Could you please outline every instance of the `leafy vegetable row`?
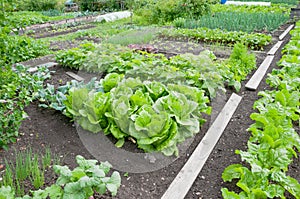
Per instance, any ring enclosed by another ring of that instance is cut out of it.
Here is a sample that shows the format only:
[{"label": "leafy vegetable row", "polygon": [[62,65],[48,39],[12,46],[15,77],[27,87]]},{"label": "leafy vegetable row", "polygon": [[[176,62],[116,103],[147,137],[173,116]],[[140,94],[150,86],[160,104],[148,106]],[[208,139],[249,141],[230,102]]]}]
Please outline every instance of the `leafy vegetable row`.
[{"label": "leafy vegetable row", "polygon": [[286,50],[296,48],[294,40],[298,41],[300,33],[300,22],[298,22],[296,28],[291,32],[292,36],[291,42],[287,45],[283,51],[285,54],[279,62],[280,69],[274,69],[267,79],[267,83],[276,90],[269,91],[263,91],[258,94],[262,97],[254,103],[254,108],[259,111],[250,115],[251,119],[255,121],[248,130],[253,134],[248,142],[248,151],[243,151],[237,150],[236,152],[241,155],[242,160],[247,162],[250,168],[237,164],[231,165],[224,170],[222,177],[224,181],[231,181],[238,178],[237,186],[243,190],[238,194],[223,187],[222,194],[225,199],[260,198],[285,198],[285,192],[287,191],[297,199],[300,199],[300,185],[297,180],[287,175],[288,167],[292,162],[292,160],[300,150],[300,137],[293,127],[295,124],[299,125],[300,117],[300,83],[299,85],[300,65],[299,61],[295,62],[289,58],[298,55],[292,50]]},{"label": "leafy vegetable row", "polygon": [[270,43],[272,36],[259,33],[254,33],[250,34],[243,32],[232,32],[218,29],[200,28],[195,29],[165,29],[160,32],[160,36],[164,37],[182,40],[191,40],[207,42],[215,42],[220,43],[226,45],[232,45],[232,46],[236,43],[243,43],[252,49],[259,49],[257,50],[263,49],[263,47]]},{"label": "leafy vegetable row", "polygon": [[127,77],[138,77],[144,80],[155,80],[166,84],[171,83],[181,84],[198,87],[207,91],[213,97],[218,89],[222,89],[224,82],[238,90],[240,89],[240,82],[246,77],[248,73],[256,67],[256,63],[255,56],[248,53],[246,47],[240,44],[236,44],[230,57],[227,61],[221,62],[215,61],[215,57],[211,52],[207,51],[202,52],[198,55],[186,54],[175,56],[168,59],[163,55],[144,53],[146,52],[133,52],[131,49],[114,45],[99,45],[95,46],[91,44],[85,44],[78,48],[71,49],[67,51],[62,51],[57,54],[56,59],[59,63],[65,66],[90,72],[106,73],[115,72],[123,74]]}]

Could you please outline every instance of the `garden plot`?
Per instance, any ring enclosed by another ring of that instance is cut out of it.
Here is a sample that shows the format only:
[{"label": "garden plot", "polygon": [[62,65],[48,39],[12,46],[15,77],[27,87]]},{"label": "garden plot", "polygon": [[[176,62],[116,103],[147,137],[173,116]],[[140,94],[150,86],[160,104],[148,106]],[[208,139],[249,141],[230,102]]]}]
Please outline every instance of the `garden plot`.
[{"label": "garden plot", "polygon": [[[130,67],[142,60],[143,65],[151,64],[155,67],[163,66],[167,68],[170,61],[175,62],[178,67],[187,60],[176,60],[178,55],[186,52],[190,52],[196,54],[209,46],[195,43],[180,41],[161,40],[152,42],[153,48],[164,49],[164,54],[171,55],[169,59],[161,58],[156,54],[145,54],[147,58],[141,56],[144,52],[137,53],[135,54],[121,47],[110,49],[109,44],[103,44],[98,53],[93,52],[94,44],[84,46],[80,50],[68,51],[58,59],[62,62],[60,66],[55,66],[52,70],[56,71],[47,83],[52,84],[57,88],[72,80],[76,76],[71,77],[67,74],[74,74],[86,79],[91,76],[82,70],[78,70],[79,64],[74,62],[74,60],[68,61],[73,52],[80,57],[79,62],[86,63],[85,68],[92,71],[102,67],[107,69],[100,74],[91,73],[99,79],[102,78],[106,73],[117,72],[128,77],[133,74]],[[252,113],[252,104],[257,98],[257,92],[251,92],[244,89],[245,82],[250,79],[251,75],[246,75],[250,72],[247,71],[238,94],[243,97],[241,104],[237,109],[223,135],[205,164],[196,181],[185,198],[221,198],[220,188],[225,186],[229,189],[239,191],[232,184],[222,182],[221,175],[225,167],[232,163],[240,163],[240,159],[233,152],[234,149],[246,149],[246,145],[245,141],[249,139],[249,135],[245,133],[249,125],[253,123],[248,116]],[[75,160],[75,155],[80,154],[87,158],[93,158],[78,136],[76,127],[61,112],[50,109],[45,109],[38,106],[38,102],[34,102],[25,109],[30,115],[23,123],[20,131],[23,135],[18,138],[18,142],[13,146],[20,150],[24,150],[29,146],[37,146],[40,148],[49,145],[52,151],[62,156],[62,163],[69,165],[73,168],[76,167]],[[198,144],[206,134],[215,117],[203,116],[207,121],[203,125],[192,142],[190,147],[177,158],[175,158],[173,163],[157,171],[153,171],[144,173],[138,173],[121,169],[122,184],[115,198],[161,198],[175,177],[180,171],[189,158]],[[136,148],[135,143],[137,139],[127,138],[123,147],[124,151],[143,153],[142,151]],[[231,93],[236,92],[231,85],[225,85],[228,92],[210,103],[224,104],[228,100]],[[232,48],[215,45],[208,48],[220,51],[224,49],[225,53],[218,55],[216,52],[217,57],[227,58],[231,55]],[[263,61],[264,57],[271,46],[257,54],[257,67]],[[297,178],[297,165],[300,165],[297,159],[291,166],[292,177]],[[97,55],[99,59],[110,58],[116,61],[102,64],[94,57],[91,54]],[[0,164],[3,162],[3,157],[7,157],[11,154],[13,155],[15,151],[11,150],[7,152],[2,152]],[[141,68],[143,69],[134,71],[139,74],[147,74],[147,68]],[[265,90],[268,86],[264,83],[264,79],[258,90]],[[95,195],[95,198],[112,198],[108,193],[103,196]],[[275,67],[275,62],[279,60],[279,54],[277,53],[271,67]],[[119,141],[110,134],[109,141],[115,143]],[[161,75],[164,71],[156,74],[148,80],[153,80],[155,76]],[[65,68],[69,63],[74,69]],[[134,61],[128,61],[128,57],[133,57]],[[188,69],[183,67],[180,71],[188,71]],[[210,70],[216,70],[212,64]],[[287,42],[288,36],[284,41],[283,45]],[[118,54],[119,50],[125,54]],[[111,156],[108,151],[106,156]],[[98,151],[99,155],[104,151]],[[289,194],[287,198],[293,198]],[[155,160],[150,158],[150,162]],[[113,51],[115,56],[111,55]],[[47,185],[52,182],[46,182]],[[277,39],[272,42],[276,43]],[[206,92],[210,92],[208,88]],[[221,100],[222,103],[216,101]],[[221,105],[218,110],[221,110]],[[197,74],[195,70],[193,73]]]}]

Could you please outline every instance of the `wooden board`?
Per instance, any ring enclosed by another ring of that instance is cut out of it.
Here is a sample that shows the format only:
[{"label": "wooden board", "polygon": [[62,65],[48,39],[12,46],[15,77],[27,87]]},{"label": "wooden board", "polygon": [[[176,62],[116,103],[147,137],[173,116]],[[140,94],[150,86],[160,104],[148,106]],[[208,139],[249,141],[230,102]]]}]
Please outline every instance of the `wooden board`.
[{"label": "wooden board", "polygon": [[274,58],[274,55],[268,55],[261,65],[259,67],[251,78],[247,83],[245,86],[247,89],[252,90],[256,90],[259,85],[261,81],[265,75]]},{"label": "wooden board", "polygon": [[294,25],[293,23],[292,25],[291,25],[279,36],[279,40],[283,40],[286,35],[293,29]]},{"label": "wooden board", "polygon": [[195,180],[199,174],[205,163],[222,134],[229,122],[231,118],[238,106],[242,98],[236,94],[233,93],[230,98],[221,111],[218,116],[201,141],[184,166],[178,174],[162,197],[161,199],[184,199],[185,195],[186,195],[193,184]]},{"label": "wooden board", "polygon": [[283,41],[278,41],[272,48],[272,50],[271,48],[267,54],[270,55],[275,55],[277,51],[281,46],[283,43]]},{"label": "wooden board", "polygon": [[84,81],[84,78],[83,78],[76,74],[72,72],[66,72],[67,75],[78,81]]}]

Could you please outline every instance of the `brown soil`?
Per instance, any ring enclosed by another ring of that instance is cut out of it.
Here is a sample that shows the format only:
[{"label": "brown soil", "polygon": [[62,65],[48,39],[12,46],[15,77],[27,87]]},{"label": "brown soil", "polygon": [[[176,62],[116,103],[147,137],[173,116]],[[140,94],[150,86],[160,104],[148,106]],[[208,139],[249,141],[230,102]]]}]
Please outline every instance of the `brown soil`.
[{"label": "brown soil", "polygon": [[[236,187],[233,183],[223,183],[221,177],[222,173],[226,167],[233,163],[241,163],[240,157],[233,152],[237,149],[246,150],[246,145],[250,135],[246,130],[253,122],[248,116],[253,112],[252,108],[254,101],[258,99],[257,92],[263,90],[270,89],[266,84],[264,78],[257,91],[249,91],[245,89],[243,84],[241,91],[237,94],[243,97],[242,102],[233,116],[229,124],[215,148],[186,197],[188,199],[217,199],[222,198],[220,190],[223,187],[238,191]],[[34,102],[25,109],[29,116],[22,124],[20,131],[21,135],[16,143],[10,146],[10,151],[0,151],[0,165],[4,163],[4,158],[14,159],[14,148],[19,151],[24,150],[30,147],[35,151],[41,150],[46,146],[50,146],[52,152],[61,156],[61,163],[69,166],[72,168],[76,167],[75,160],[75,155],[81,155],[87,158],[93,158],[82,143],[72,122],[66,117],[59,112],[38,107],[38,102]],[[129,173],[128,176],[121,172],[122,178],[122,184],[115,199],[157,199],[161,197],[200,141],[202,139],[212,122],[213,118],[207,118],[207,121],[202,128],[185,154],[180,157],[174,162],[168,166],[157,171],[139,174]],[[72,79],[64,73],[70,69],[65,69],[58,66],[52,69],[57,72],[52,76],[51,82],[58,85]],[[300,160],[298,157],[290,167],[289,174],[300,182],[299,167],[300,169]],[[268,72],[276,67],[276,62],[282,57],[278,52],[273,63]],[[266,53],[259,53],[258,58],[258,65],[262,62]],[[108,195],[95,197],[97,198],[112,198]],[[228,89],[227,99],[232,91]],[[228,52],[224,52],[225,55],[219,55],[226,57]],[[244,84],[252,76],[250,74]],[[287,195],[288,199],[294,198]],[[285,38],[286,42],[290,38]],[[53,182],[53,179],[47,182]]]}]

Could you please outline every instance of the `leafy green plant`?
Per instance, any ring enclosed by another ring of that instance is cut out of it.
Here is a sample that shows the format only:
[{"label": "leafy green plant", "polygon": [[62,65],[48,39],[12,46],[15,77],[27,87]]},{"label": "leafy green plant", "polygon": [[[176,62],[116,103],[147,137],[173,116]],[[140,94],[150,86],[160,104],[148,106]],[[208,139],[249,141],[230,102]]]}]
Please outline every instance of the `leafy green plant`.
[{"label": "leafy green plant", "polygon": [[63,66],[67,66],[71,68],[78,69],[79,69],[79,67],[83,65],[87,56],[88,51],[92,51],[96,48],[95,47],[92,43],[84,43],[86,44],[81,44],[79,48],[75,48],[67,50],[59,51],[56,55],[56,60],[59,64]]},{"label": "leafy green plant", "polygon": [[2,65],[18,63],[18,62],[25,61],[31,58],[34,58],[39,56],[48,54],[49,52],[48,48],[45,44],[41,42],[25,36],[15,36],[9,35],[8,36],[9,32],[4,32],[4,29],[0,29],[0,57],[1,55],[0,64]]},{"label": "leafy green plant", "polygon": [[[127,137],[133,137],[137,142],[138,146],[147,152],[160,151],[167,155],[178,154],[177,144],[192,136],[198,132],[200,124],[204,121],[200,113],[209,113],[211,109],[207,106],[208,98],[204,96],[204,91],[188,86],[171,85],[166,86],[161,83],[153,81],[148,81],[142,82],[138,79],[131,78],[120,80],[120,78],[116,78],[117,74],[106,76],[102,83],[103,87],[109,92],[96,92],[83,87],[78,89],[74,88],[70,90],[65,102],[67,115],[72,116],[79,125],[84,129],[96,133],[103,130],[105,134],[111,134],[119,141],[115,144],[120,148]],[[114,84],[116,86],[111,89]]]}]

